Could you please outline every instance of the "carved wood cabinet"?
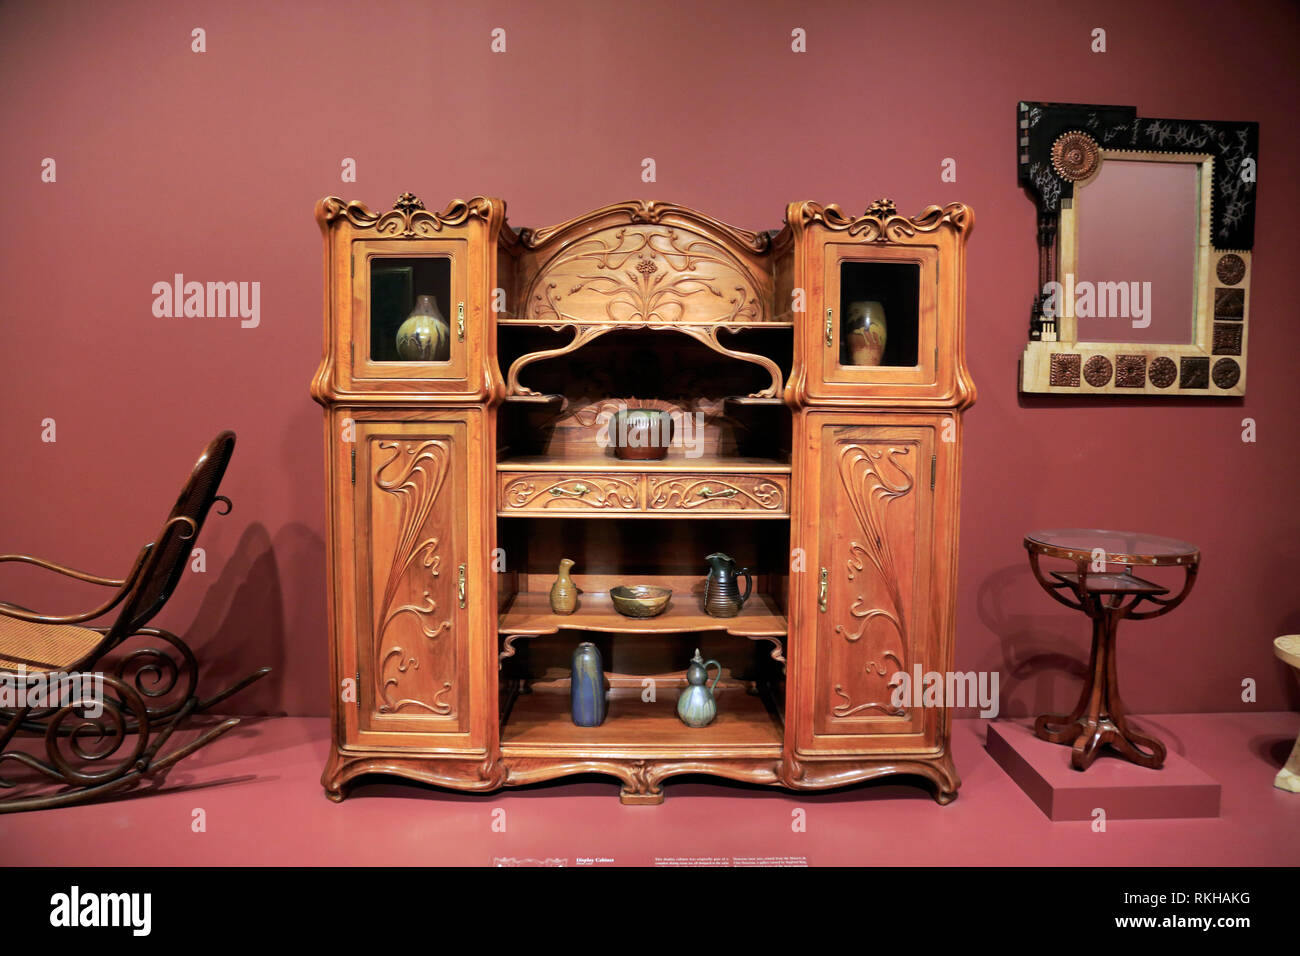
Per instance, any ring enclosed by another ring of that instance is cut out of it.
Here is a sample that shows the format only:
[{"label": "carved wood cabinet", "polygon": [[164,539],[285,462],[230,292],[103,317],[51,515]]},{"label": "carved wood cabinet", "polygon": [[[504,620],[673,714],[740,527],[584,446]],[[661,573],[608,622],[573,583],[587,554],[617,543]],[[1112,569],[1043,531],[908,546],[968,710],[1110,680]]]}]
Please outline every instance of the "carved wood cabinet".
[{"label": "carved wood cabinet", "polygon": [[[325,250],[325,352],[311,392],[325,410],[333,741],[322,785],[334,800],[362,773],[394,774],[454,789],[485,791],[589,772],[618,778],[624,803],[661,803],[666,778],[697,773],[796,789],[831,788],[894,773],[927,778],[941,804],[954,798],[960,783],[949,751],[950,711],[895,693],[900,676],[952,671],[962,416],[976,395],[964,362],[964,244],[974,217],[965,205],[933,206],[908,219],[882,199],[857,218],[813,202],[790,203],[780,231],[748,232],[668,202],[626,201],[545,229],[511,229],[501,199],[458,200],[436,213],[407,193],[386,213],[331,197],[316,206]],[[570,718],[569,659],[580,641],[595,642],[604,659],[607,716],[599,727],[577,727]],[[663,460],[622,460],[613,453],[618,410],[661,409],[674,421],[672,446]],[[736,617],[712,618],[702,608],[707,554],[724,551],[751,572],[754,593]],[[695,648],[719,662],[716,720],[701,729],[683,725],[674,708]],[[671,586],[668,610],[648,620],[618,615],[607,593],[614,584]],[[572,558],[580,605],[571,615],[553,614],[546,595],[562,558]],[[397,341],[419,302],[437,315],[421,352]]]}]

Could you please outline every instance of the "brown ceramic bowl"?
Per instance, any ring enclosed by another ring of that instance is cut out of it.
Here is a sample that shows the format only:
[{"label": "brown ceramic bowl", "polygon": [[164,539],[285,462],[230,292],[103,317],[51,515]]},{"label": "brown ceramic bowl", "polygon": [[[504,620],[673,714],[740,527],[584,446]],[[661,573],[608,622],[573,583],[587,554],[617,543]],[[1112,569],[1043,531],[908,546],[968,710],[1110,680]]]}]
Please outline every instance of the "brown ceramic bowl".
[{"label": "brown ceramic bowl", "polygon": [[634,618],[649,618],[657,616],[665,610],[673,590],[667,587],[645,585],[619,586],[610,588],[609,593],[615,608],[622,615]]}]

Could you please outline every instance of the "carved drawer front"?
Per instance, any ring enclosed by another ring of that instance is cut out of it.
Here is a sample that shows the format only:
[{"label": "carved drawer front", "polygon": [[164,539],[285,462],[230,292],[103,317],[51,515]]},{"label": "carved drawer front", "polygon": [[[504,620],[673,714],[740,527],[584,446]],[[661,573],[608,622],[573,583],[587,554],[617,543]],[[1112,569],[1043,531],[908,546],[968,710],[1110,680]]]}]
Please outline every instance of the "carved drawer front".
[{"label": "carved drawer front", "polygon": [[498,475],[498,509],[499,513],[564,514],[592,514],[640,511],[642,506],[642,476],[638,474],[617,475],[592,473],[531,472],[503,472]]},{"label": "carved drawer front", "polygon": [[651,474],[647,476],[646,510],[656,512],[679,513],[718,512],[752,515],[784,516],[789,514],[789,478],[785,475],[763,475]]}]

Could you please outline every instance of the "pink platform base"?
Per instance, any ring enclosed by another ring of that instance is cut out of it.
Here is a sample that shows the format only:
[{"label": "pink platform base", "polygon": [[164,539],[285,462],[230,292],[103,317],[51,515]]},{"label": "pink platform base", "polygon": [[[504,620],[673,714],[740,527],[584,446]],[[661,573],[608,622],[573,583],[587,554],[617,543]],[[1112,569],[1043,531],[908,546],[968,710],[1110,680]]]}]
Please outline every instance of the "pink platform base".
[{"label": "pink platform base", "polygon": [[1165,819],[1219,817],[1221,788],[1218,782],[1171,749],[1161,770],[1147,769],[1105,752],[1084,773],[1071,768],[1071,747],[1042,740],[1034,735],[1031,721],[997,721],[989,724],[986,744],[988,752],[1049,819],[1056,821],[1092,820],[1097,807],[1103,809],[1108,819]]}]

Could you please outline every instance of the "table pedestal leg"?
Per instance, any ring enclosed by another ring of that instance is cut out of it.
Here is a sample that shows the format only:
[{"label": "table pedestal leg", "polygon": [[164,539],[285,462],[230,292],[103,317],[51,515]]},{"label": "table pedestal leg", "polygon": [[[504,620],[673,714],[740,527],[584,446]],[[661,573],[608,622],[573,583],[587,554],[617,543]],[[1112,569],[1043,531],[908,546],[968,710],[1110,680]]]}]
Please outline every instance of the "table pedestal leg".
[{"label": "table pedestal leg", "polygon": [[1078,704],[1069,715],[1042,715],[1035,722],[1035,735],[1054,743],[1068,743],[1072,746],[1071,765],[1078,770],[1087,770],[1104,746],[1108,744],[1122,756],[1139,765],[1153,769],[1161,768],[1166,755],[1165,747],[1160,741],[1132,730],[1127,725],[1126,714],[1118,689],[1115,649],[1116,629],[1125,609],[1106,606],[1099,598],[1093,598],[1089,611],[1093,621],[1093,643],[1087,680]]}]

